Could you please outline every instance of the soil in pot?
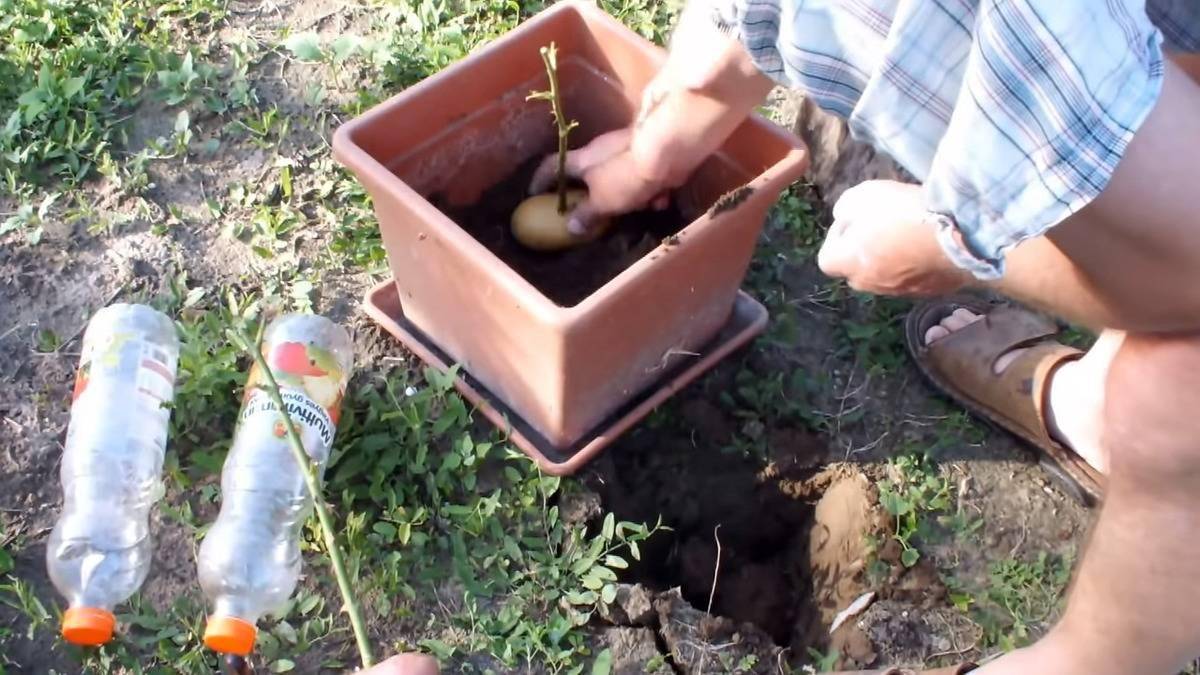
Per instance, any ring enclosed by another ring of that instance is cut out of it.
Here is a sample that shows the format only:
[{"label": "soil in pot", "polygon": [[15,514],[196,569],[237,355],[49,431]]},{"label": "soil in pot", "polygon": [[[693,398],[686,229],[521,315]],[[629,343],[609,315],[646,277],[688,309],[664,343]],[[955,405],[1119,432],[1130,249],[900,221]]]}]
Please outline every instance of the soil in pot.
[{"label": "soil in pot", "polygon": [[567,307],[576,305],[668,238],[678,233],[689,221],[674,202],[662,211],[643,210],[616,218],[605,234],[596,241],[563,251],[541,252],[529,249],[519,243],[511,233],[510,220],[513,211],[527,196],[529,183],[541,159],[540,155],[523,164],[513,173],[486,191],[475,204],[456,208],[437,196],[432,197],[433,204],[556,304]]}]

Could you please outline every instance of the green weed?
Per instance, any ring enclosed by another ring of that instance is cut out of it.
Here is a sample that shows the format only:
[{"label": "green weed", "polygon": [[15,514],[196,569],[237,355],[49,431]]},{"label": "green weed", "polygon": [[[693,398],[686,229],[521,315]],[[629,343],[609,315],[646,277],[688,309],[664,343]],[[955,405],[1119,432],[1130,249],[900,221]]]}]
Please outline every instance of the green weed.
[{"label": "green weed", "polygon": [[[163,5],[145,0],[120,0],[104,3],[65,3],[48,0],[4,0],[0,5],[0,32],[8,37],[0,47],[0,170],[11,187],[40,183],[45,175],[73,184],[87,178],[101,162],[111,162],[113,146],[122,140],[122,126],[131,110],[146,96],[149,80],[159,69],[155,66],[173,52],[175,26],[168,20],[173,13],[183,25],[210,21],[223,12],[221,4],[204,0],[183,0]],[[191,76],[175,71],[167,78],[169,100],[182,101],[198,75],[192,67]]]},{"label": "green weed", "polygon": [[896,520],[892,538],[902,546],[901,563],[907,568],[917,563],[921,555],[916,542],[929,528],[929,517],[944,513],[952,506],[953,487],[947,477],[941,475],[928,457],[916,454],[905,454],[889,462],[888,478],[878,483],[880,505]]},{"label": "green weed", "polygon": [[[616,571],[627,566],[625,555],[640,558],[639,544],[657,528],[606,518],[596,527],[562,521],[554,501],[564,488],[560,479],[539,474],[526,458],[494,440],[480,441],[471,433],[472,413],[452,390],[449,377],[426,370],[423,384],[398,371],[382,382],[358,388],[343,421],[345,438],[329,464],[329,486],[333,494],[340,494],[348,524],[347,539],[351,568],[362,570],[365,604],[381,614],[403,616],[419,611],[413,604],[449,586],[457,589],[445,613],[451,631],[423,639],[422,646],[446,659],[461,653],[486,652],[508,666],[537,663],[554,670],[566,669],[587,651],[581,634],[571,629],[588,621],[599,604],[615,598]],[[365,568],[368,559],[384,562]]]},{"label": "green weed", "polygon": [[39,631],[45,628],[52,622],[53,618],[33,589],[27,582],[9,574],[0,583],[0,602],[16,610],[29,621],[24,633],[25,639],[32,640]]},{"label": "green weed", "polygon": [[817,414],[811,400],[821,384],[811,374],[800,368],[763,374],[744,366],[735,376],[735,387],[730,391],[720,391],[719,400],[740,422],[737,432],[729,439],[725,450],[738,452],[746,456],[754,456],[766,462],[772,452],[764,432],[774,428],[798,427],[816,430],[824,428],[825,420]]},{"label": "green weed", "polygon": [[1054,556],[1043,551],[1031,560],[1008,559],[995,562],[989,568],[988,585],[976,599],[973,609],[974,618],[984,629],[984,644],[1008,651],[1028,645],[1042,635],[1051,625],[1061,607],[1063,592],[1069,583],[1073,560],[1069,557]]}]

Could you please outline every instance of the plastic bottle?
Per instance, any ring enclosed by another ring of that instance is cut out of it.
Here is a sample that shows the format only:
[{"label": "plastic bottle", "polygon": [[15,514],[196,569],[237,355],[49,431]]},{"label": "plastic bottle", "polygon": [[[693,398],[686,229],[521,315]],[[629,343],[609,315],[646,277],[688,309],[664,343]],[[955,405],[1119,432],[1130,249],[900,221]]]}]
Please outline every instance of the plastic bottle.
[{"label": "plastic bottle", "polygon": [[[259,617],[284,605],[294,589],[300,572],[299,532],[313,505],[300,467],[290,448],[283,419],[267,391],[257,386],[265,380],[256,367],[250,371],[233,443],[222,470],[221,508],[217,519],[201,544],[198,561],[200,584],[212,606],[204,637],[206,645],[219,652],[245,656],[253,649]],[[291,315],[274,320],[264,335],[262,351],[281,390],[284,403],[301,436],[307,454],[321,472],[327,462],[339,417],[340,406],[352,365],[353,347],[348,334],[339,326],[321,316]]]},{"label": "plastic bottle", "polygon": [[80,645],[100,645],[110,640],[115,622],[111,609],[128,598],[141,586],[148,572],[153,551],[148,522],[150,507],[164,495],[161,476],[179,347],[175,326],[168,317],[145,305],[116,304],[97,311],[86,329],[72,399],[70,418],[60,474],[64,498],[63,509],[48,541],[46,556],[49,575],[56,588],[70,602],[61,626],[65,640]]}]

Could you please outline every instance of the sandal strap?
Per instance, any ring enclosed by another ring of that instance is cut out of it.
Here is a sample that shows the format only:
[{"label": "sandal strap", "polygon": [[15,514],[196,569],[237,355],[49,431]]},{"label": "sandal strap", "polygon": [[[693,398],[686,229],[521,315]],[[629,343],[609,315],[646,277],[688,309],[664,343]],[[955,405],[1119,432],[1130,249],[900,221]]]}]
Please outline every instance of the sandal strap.
[{"label": "sandal strap", "polygon": [[[1045,318],[1012,308],[998,308],[982,319],[926,347],[924,355],[932,368],[948,377],[952,373],[957,394],[973,401],[986,415],[1006,418],[1018,426],[1025,434],[1041,443],[1052,444],[1044,419],[1047,384],[1054,371],[1065,362],[1079,358],[1083,354],[1079,350],[1047,340],[1057,333],[1057,326]],[[1020,348],[1026,349],[1001,373],[996,375],[993,368],[1002,355]]]},{"label": "sandal strap", "polygon": [[[972,412],[988,419],[1040,449],[1042,463],[1057,481],[1082,504],[1091,505],[1103,498],[1104,477],[1079,456],[1052,438],[1046,424],[1048,384],[1057,368],[1082,356],[1082,352],[1050,340],[1058,331],[1056,324],[1046,317],[1010,306],[996,306],[976,298],[962,296],[931,301],[914,309],[906,322],[906,342],[920,369],[935,385]],[[957,308],[967,309],[983,318],[929,345],[924,340],[925,333]],[[1025,348],[1002,373],[996,374],[993,368],[1000,357],[1016,348]]]}]

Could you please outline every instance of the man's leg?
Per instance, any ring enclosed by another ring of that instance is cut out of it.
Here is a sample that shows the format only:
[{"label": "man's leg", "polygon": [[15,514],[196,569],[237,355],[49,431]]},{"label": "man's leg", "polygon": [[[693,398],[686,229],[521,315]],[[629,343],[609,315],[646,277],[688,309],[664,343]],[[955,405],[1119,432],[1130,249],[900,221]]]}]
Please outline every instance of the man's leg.
[{"label": "man's leg", "polygon": [[1045,236],[1026,241],[1009,251],[1007,275],[993,286],[998,292],[1094,328],[1112,328],[1148,332],[1200,330],[1200,275],[1200,125],[1200,86],[1174,64],[1168,64],[1163,89],[1158,103],[1133,138],[1106,190],[1081,211],[1051,229]]},{"label": "man's leg", "polygon": [[1065,615],[1051,633],[1033,647],[1006,655],[978,671],[981,675],[1025,675],[1043,673],[1058,675],[1168,675],[1180,671],[1200,650],[1200,587],[1193,582],[1200,564],[1200,421],[1196,414],[1200,404],[1200,337],[1158,337],[1129,335],[1110,366],[1105,416],[1109,421],[1103,441],[1111,456],[1112,467],[1106,502],[1074,581]]},{"label": "man's leg", "polygon": [[[1008,253],[1006,277],[990,287],[1023,302],[1095,328],[1116,327],[1138,331],[1200,331],[1200,189],[1195,182],[1200,175],[1200,117],[1193,113],[1200,108],[1200,88],[1190,70],[1169,64],[1160,101],[1131,142],[1107,190],[1090,205],[1043,236],[1025,241]],[[1047,422],[1052,434],[1101,471],[1107,471],[1107,460],[1099,442],[1106,372],[1125,335],[1120,331],[1105,331],[1085,359],[1062,366],[1051,381]],[[967,324],[969,316],[944,321],[945,330],[928,335],[929,342]],[[1014,353],[996,363],[1000,371],[1018,355]]]},{"label": "man's leg", "polygon": [[[1052,416],[1061,436],[1081,438],[1077,445],[1100,442],[1100,463],[1110,465],[1106,501],[1074,581],[1065,618],[1040,643],[1008,655],[978,671],[985,675],[1040,673],[1095,675],[1136,673],[1170,675],[1200,652],[1200,588],[1190,582],[1200,563],[1200,389],[1200,262],[1200,192],[1195,182],[1200,173],[1200,118],[1179,112],[1200,109],[1200,87],[1171,67],[1160,104],[1131,144],[1109,190],[1088,207],[1041,238],[1024,243],[1012,251],[1007,278],[997,286],[1001,292],[1093,326],[1117,325],[1131,330],[1129,335],[1107,330],[1088,357],[1057,372],[1050,391]],[[1180,331],[1177,337],[1154,337],[1151,331]]]}]

